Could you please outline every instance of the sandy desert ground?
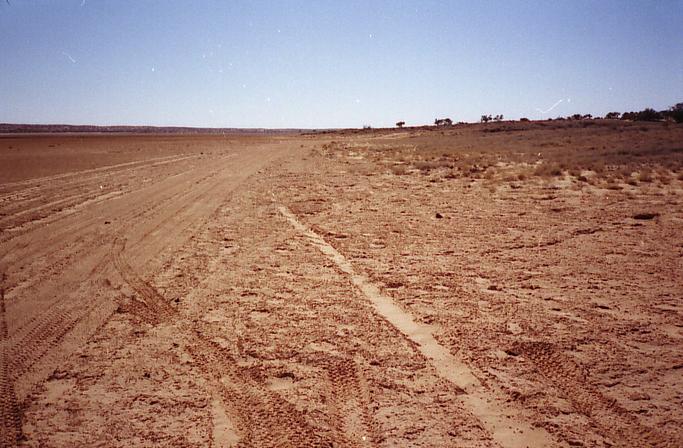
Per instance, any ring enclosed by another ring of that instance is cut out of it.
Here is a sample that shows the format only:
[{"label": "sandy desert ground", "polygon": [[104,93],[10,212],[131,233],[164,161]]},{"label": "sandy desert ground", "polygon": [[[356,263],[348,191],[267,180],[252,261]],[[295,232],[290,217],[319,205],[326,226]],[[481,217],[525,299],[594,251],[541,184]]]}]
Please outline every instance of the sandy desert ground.
[{"label": "sandy desert ground", "polygon": [[287,135],[60,135],[0,136],[0,339],[0,446],[206,446],[501,447],[581,446],[678,447],[683,443],[683,126],[664,123],[564,122],[560,121]]}]

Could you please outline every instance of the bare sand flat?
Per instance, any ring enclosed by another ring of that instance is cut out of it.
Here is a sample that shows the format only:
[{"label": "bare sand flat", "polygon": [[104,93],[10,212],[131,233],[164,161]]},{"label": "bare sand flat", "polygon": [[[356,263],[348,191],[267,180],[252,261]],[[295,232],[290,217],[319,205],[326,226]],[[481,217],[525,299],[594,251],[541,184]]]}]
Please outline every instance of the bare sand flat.
[{"label": "bare sand flat", "polygon": [[683,126],[670,124],[605,121],[564,122],[551,121],[291,135],[94,135],[4,136],[0,138],[0,271],[2,275],[0,384],[1,446],[273,446],[407,446],[500,447],[553,446],[679,446],[683,436]]}]

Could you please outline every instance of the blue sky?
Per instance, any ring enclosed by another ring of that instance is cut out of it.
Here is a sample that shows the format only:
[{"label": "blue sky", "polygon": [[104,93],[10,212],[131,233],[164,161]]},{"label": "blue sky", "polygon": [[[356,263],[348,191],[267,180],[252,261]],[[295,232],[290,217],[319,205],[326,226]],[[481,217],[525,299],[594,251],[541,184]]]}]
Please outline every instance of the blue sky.
[{"label": "blue sky", "polygon": [[683,1],[485,1],[477,2],[433,1],[291,1],[13,0],[0,2],[0,122],[96,124],[133,124],[232,127],[334,127],[387,126],[404,119],[408,124],[431,124],[435,117],[449,117],[456,121],[476,121],[481,114],[504,114],[506,118],[543,118],[580,113],[600,115],[612,110],[662,109],[683,100]]}]

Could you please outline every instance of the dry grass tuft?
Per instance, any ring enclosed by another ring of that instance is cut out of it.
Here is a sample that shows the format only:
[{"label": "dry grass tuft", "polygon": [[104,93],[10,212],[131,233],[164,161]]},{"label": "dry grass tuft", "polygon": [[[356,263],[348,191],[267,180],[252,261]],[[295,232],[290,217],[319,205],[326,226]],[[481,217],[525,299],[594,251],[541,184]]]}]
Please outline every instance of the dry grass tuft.
[{"label": "dry grass tuft", "polygon": [[547,162],[543,162],[536,167],[534,171],[534,176],[545,177],[553,177],[562,176],[563,172],[562,168],[559,163]]},{"label": "dry grass tuft", "polygon": [[652,171],[649,167],[646,167],[642,169],[638,175],[638,180],[641,182],[648,183],[653,182],[653,178]]},{"label": "dry grass tuft", "polygon": [[391,172],[395,175],[404,175],[408,174],[408,171],[405,165],[394,165],[390,167]]}]

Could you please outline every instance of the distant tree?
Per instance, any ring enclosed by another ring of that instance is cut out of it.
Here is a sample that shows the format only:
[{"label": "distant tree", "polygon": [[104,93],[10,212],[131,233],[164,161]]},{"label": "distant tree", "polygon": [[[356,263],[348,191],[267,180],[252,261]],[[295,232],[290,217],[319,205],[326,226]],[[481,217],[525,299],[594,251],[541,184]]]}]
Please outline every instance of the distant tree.
[{"label": "distant tree", "polygon": [[636,114],[636,121],[658,121],[663,118],[662,113],[658,112],[651,108],[646,108]]},{"label": "distant tree", "polygon": [[678,103],[670,108],[670,112],[671,112],[670,116],[672,116],[677,123],[683,123],[683,101],[682,103]]},{"label": "distant tree", "polygon": [[500,115],[496,115],[493,119],[494,121],[499,122],[503,120],[503,116],[501,113]]},{"label": "distant tree", "polygon": [[373,128],[368,124],[364,124],[363,127],[364,130],[369,130]]},{"label": "distant tree", "polygon": [[609,120],[619,119],[621,115],[621,113],[619,112],[610,112],[605,115],[605,119],[611,119]]},{"label": "distant tree", "polygon": [[483,123],[487,123],[492,120],[492,119],[491,115],[482,115],[480,121]]},{"label": "distant tree", "polygon": [[624,112],[621,116],[621,120],[623,120],[634,121],[636,118],[636,113],[631,111],[632,112]]},{"label": "distant tree", "polygon": [[683,123],[683,103],[678,103],[665,111],[662,112],[662,115],[678,123]]},{"label": "distant tree", "polygon": [[434,124],[437,126],[452,126],[452,120],[449,118],[440,119],[436,118]]},{"label": "distant tree", "polygon": [[402,128],[405,124],[405,122],[404,121],[400,121],[396,123],[396,126],[400,128]]},{"label": "distant tree", "polygon": [[531,120],[527,119],[529,118],[523,117],[518,121],[523,122],[528,122]]},{"label": "distant tree", "polygon": [[586,114],[582,116],[581,119],[585,120],[589,120],[593,118],[594,117],[590,114]]}]

